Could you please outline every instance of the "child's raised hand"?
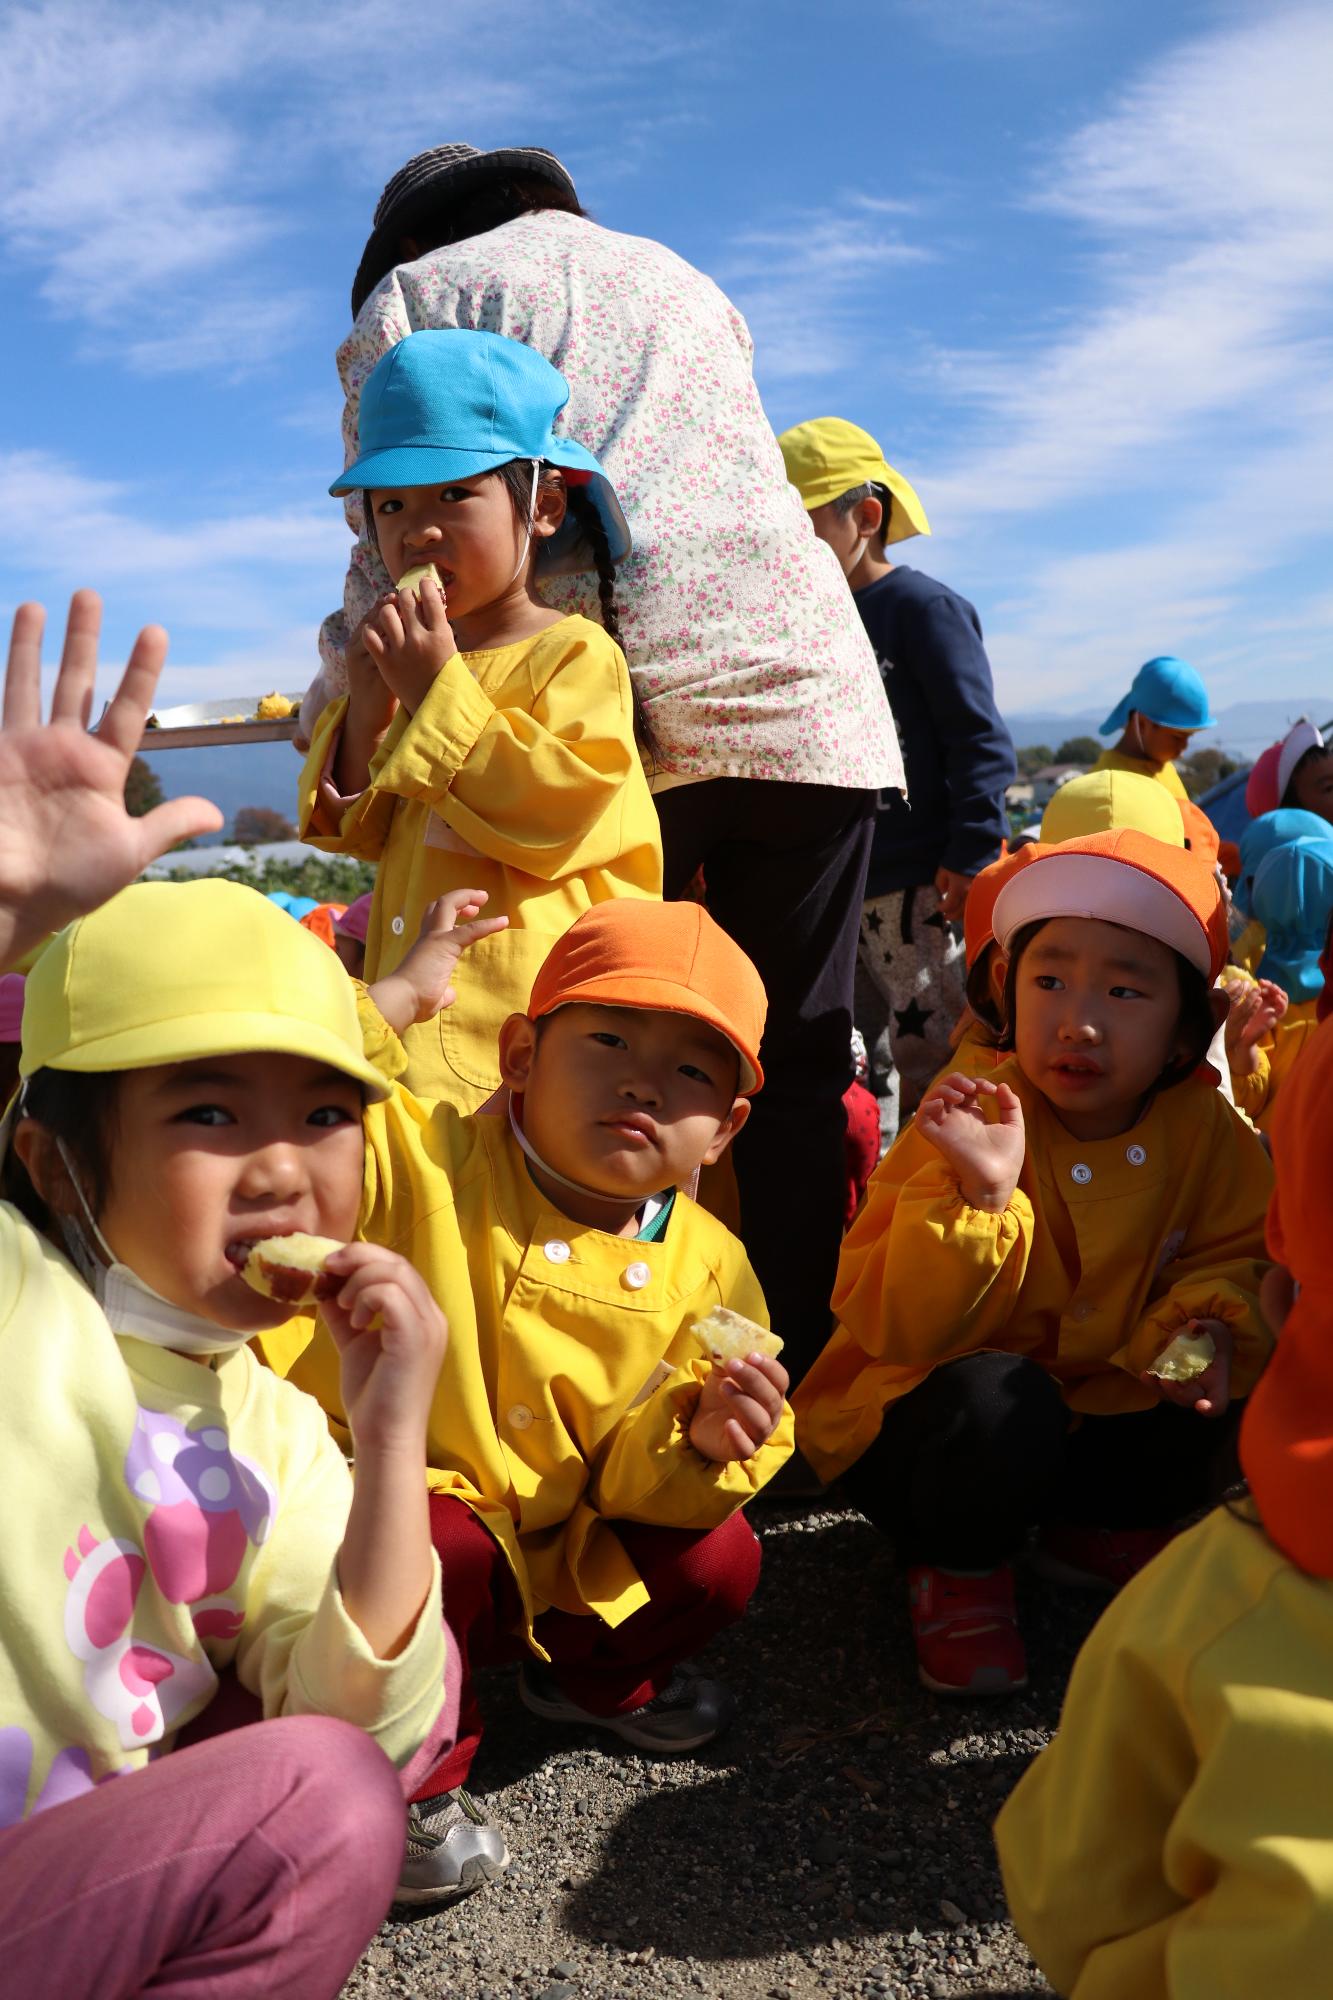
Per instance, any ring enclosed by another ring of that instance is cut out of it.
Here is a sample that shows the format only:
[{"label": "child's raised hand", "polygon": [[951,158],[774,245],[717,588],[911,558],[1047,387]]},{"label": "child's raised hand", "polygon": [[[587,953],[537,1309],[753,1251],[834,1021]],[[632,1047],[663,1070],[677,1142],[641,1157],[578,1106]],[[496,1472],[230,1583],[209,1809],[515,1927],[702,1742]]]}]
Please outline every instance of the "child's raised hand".
[{"label": "child's raised hand", "polygon": [[1205,1332],[1212,1337],[1216,1351],[1212,1361],[1204,1372],[1185,1382],[1171,1382],[1146,1372],[1140,1375],[1140,1380],[1157,1391],[1164,1399],[1194,1410],[1203,1417],[1221,1417],[1230,1403],[1230,1381],[1233,1352],[1233,1336],[1228,1323],[1212,1318],[1191,1319],[1182,1330],[1194,1338]]},{"label": "child's raised hand", "polygon": [[1281,992],[1267,981],[1254,985],[1229,988],[1229,1005],[1224,1034],[1224,1042],[1229,1067],[1237,1074],[1251,1074],[1261,1066],[1257,1043],[1272,1030],[1280,1016],[1271,994]]},{"label": "child's raised hand", "polygon": [[743,1360],[734,1358],[713,1365],[705,1380],[689,1431],[689,1443],[700,1456],[717,1463],[748,1459],[769,1439],[781,1418],[789,1377],[778,1358],[754,1355]]},{"label": "child's raised hand", "polygon": [[140,631],[114,697],[95,733],[87,730],[96,669],[102,603],[92,590],[79,590],[71,601],[49,723],[41,720],[40,659],[45,613],[35,602],[20,605],[13,619],[0,732],[0,967],[12,962],[47,935],[92,910],[133,881],[146,866],[180,841],[222,828],[222,816],[210,802],[196,796],[171,800],[136,818],[125,812],[124,787],[166,656],[168,638],[159,626]]},{"label": "child's raised hand", "polygon": [[[922,1136],[939,1150],[956,1175],[965,1201],[971,1206],[998,1212],[1006,1207],[1016,1187],[1025,1156],[1025,1128],[1020,1100],[1007,1084],[954,1073],[936,1083],[919,1104],[915,1122]],[[987,1098],[993,1100],[997,1117],[988,1120],[985,1108]]]},{"label": "child's raised hand", "polygon": [[449,658],[458,650],[447,615],[445,597],[433,577],[424,578],[416,593],[398,590],[382,598],[363,622],[364,643],[384,685],[411,714],[415,712]]},{"label": "child's raised hand", "polygon": [[349,703],[373,730],[380,731],[388,728],[397,705],[395,697],[381,677],[378,664],[367,642],[367,627],[381,607],[378,602],[355,628],[348,640],[344,655],[348,685]]},{"label": "child's raised hand", "polygon": [[488,891],[462,887],[433,900],[424,913],[417,941],[395,969],[369,987],[370,996],[386,1020],[399,1034],[410,1025],[429,1020],[457,999],[450,979],[466,947],[507,927],[508,916],[483,917],[479,914],[488,898]]},{"label": "child's raised hand", "polygon": [[1273,1010],[1275,1021],[1280,1021],[1288,1010],[1290,1003],[1288,992],[1275,982],[1267,979],[1260,979],[1257,983],[1259,989]]},{"label": "child's raised hand", "polygon": [[405,1258],[380,1246],[355,1241],[330,1254],[324,1268],[344,1281],[337,1295],[321,1303],[320,1310],[340,1353],[342,1402],[358,1457],[369,1450],[422,1451],[427,1414],[447,1345],[447,1322],[424,1279]]}]

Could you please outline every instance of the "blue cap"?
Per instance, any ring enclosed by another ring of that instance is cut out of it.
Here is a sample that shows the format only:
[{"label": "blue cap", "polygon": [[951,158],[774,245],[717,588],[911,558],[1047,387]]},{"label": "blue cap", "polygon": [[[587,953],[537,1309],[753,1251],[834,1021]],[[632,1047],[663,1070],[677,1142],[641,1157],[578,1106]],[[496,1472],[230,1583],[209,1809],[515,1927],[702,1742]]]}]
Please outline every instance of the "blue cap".
[{"label": "blue cap", "polygon": [[1125,728],[1130,713],[1136,711],[1158,726],[1189,731],[1215,726],[1203,681],[1188,663],[1173,656],[1157,656],[1140,667],[1129,691],[1100,727],[1098,734],[1105,736],[1117,734]]},{"label": "blue cap", "polygon": [[1257,968],[1257,977],[1271,980],[1282,986],[1295,1004],[1317,998],[1324,989],[1324,976],[1319,964],[1333,911],[1333,828],[1322,821],[1320,834],[1301,837],[1273,847],[1257,867],[1251,888],[1252,913],[1265,926],[1265,952]]},{"label": "blue cap", "polygon": [[1249,822],[1242,832],[1239,844],[1241,867],[1233,892],[1233,902],[1246,918],[1256,915],[1252,905],[1252,886],[1257,869],[1269,853],[1279,846],[1305,838],[1320,839],[1330,835],[1329,824],[1319,816],[1297,808],[1286,808],[1265,814]]},{"label": "blue cap", "polygon": [[[631,538],[616,495],[592,453],[572,439],[554,434],[553,424],[569,399],[569,386],[558,370],[532,347],[500,335],[468,329],[442,329],[411,333],[382,356],[362,387],[359,410],[359,457],[328,489],[335,496],[358,489],[441,485],[487,473],[515,460],[539,460],[575,474],[574,483],[586,488],[605,529],[612,562],[620,565],[630,553]],[[571,514],[557,534],[541,546],[541,566],[545,572],[572,573],[596,566]]]}]

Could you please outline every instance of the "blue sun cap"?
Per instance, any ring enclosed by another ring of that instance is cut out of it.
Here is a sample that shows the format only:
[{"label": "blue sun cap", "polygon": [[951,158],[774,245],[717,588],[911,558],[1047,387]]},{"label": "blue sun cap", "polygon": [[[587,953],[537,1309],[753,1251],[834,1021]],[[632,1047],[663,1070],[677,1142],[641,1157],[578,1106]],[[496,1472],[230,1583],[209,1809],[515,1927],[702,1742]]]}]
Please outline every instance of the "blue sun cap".
[{"label": "blue sun cap", "polygon": [[1126,727],[1130,712],[1135,711],[1159,726],[1188,732],[1215,726],[1204,685],[1196,671],[1184,660],[1171,656],[1157,656],[1139,668],[1129,691],[1097,731],[1102,737],[1118,734]]},{"label": "blue sun cap", "polygon": [[[523,342],[468,328],[411,333],[382,356],[362,387],[359,410],[359,456],[328,489],[335,496],[359,490],[446,484],[490,472],[514,460],[539,460],[570,473],[570,483],[587,491],[605,531],[613,564],[620,565],[630,553],[631,537],[615,493],[593,454],[575,440],[555,434],[554,422],[569,400],[568,382],[548,360]],[[574,573],[595,567],[594,557],[571,514],[555,536],[541,545],[540,566],[544,573]]]},{"label": "blue sun cap", "polygon": [[1251,821],[1243,830],[1239,844],[1241,867],[1233,891],[1233,902],[1245,917],[1252,918],[1257,914],[1253,906],[1253,887],[1258,870],[1268,855],[1276,849],[1302,840],[1318,842],[1330,836],[1330,826],[1319,816],[1297,808],[1284,808],[1263,815]]},{"label": "blue sun cap", "polygon": [[1320,959],[1327,938],[1333,906],[1333,827],[1320,821],[1321,832],[1286,841],[1270,849],[1255,869],[1250,896],[1254,916],[1265,928],[1265,951],[1256,970],[1256,977],[1275,981],[1297,1005],[1319,997],[1325,984]]}]

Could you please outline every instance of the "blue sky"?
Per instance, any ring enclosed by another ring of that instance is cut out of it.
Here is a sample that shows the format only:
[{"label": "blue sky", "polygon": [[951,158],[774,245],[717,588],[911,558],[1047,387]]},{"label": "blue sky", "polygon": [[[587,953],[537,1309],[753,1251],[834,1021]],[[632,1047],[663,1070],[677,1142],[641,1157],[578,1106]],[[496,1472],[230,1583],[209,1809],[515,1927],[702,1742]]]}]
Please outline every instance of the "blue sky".
[{"label": "blue sky", "polygon": [[0,303],[6,331],[5,409],[0,431],[0,611],[92,582],[106,598],[108,664],[148,617],[172,630],[166,700],[245,694],[309,679],[319,616],[339,601],[347,531],[325,488],[341,465],[334,349],[347,324],[347,294],[381,184],[410,153],[446,139],[549,145],[570,165],[585,204],[610,228],[658,237],[719,280],[751,321],[760,384],[774,427],[832,412],[865,424],[920,489],[936,533],[902,553],[978,603],[1005,708],[1109,706],[1142,657],[1169,650],[1193,659],[1221,703],[1254,696],[1333,697],[1333,334],[1333,14],[1325,4],[1246,7],[1207,0],[781,0],[675,1],[455,0],[415,13],[370,0],[188,6],[144,0],[12,0],[0,15]]}]

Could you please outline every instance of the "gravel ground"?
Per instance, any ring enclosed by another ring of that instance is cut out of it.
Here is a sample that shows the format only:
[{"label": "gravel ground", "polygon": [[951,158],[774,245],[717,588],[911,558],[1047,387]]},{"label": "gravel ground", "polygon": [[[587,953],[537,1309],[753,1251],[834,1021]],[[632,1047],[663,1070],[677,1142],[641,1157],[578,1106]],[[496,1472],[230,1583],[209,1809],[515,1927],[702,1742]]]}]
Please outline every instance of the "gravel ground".
[{"label": "gravel ground", "polygon": [[825,1502],[752,1510],[765,1547],[762,1583],[744,1623],[717,1643],[707,1660],[737,1691],[741,1716],[725,1738],[696,1757],[655,1763],[591,1733],[543,1723],[519,1705],[512,1672],[484,1677],[488,1730],[471,1788],[504,1829],[514,1861],[499,1885],[439,1914],[390,1919],[355,1971],[344,2000],[403,1995],[474,2000],[632,2000],[681,1994],[683,2000],[798,2000],[827,1995],[923,2000],[1050,1993],[1007,1921],[988,1827],[1001,1802],[1053,1727],[1072,1658],[1101,1602],[1024,1577],[1019,1588],[1033,1680],[1023,1695],[995,1704],[938,1702],[916,1684],[902,1583],[881,1537],[854,1511]]}]

